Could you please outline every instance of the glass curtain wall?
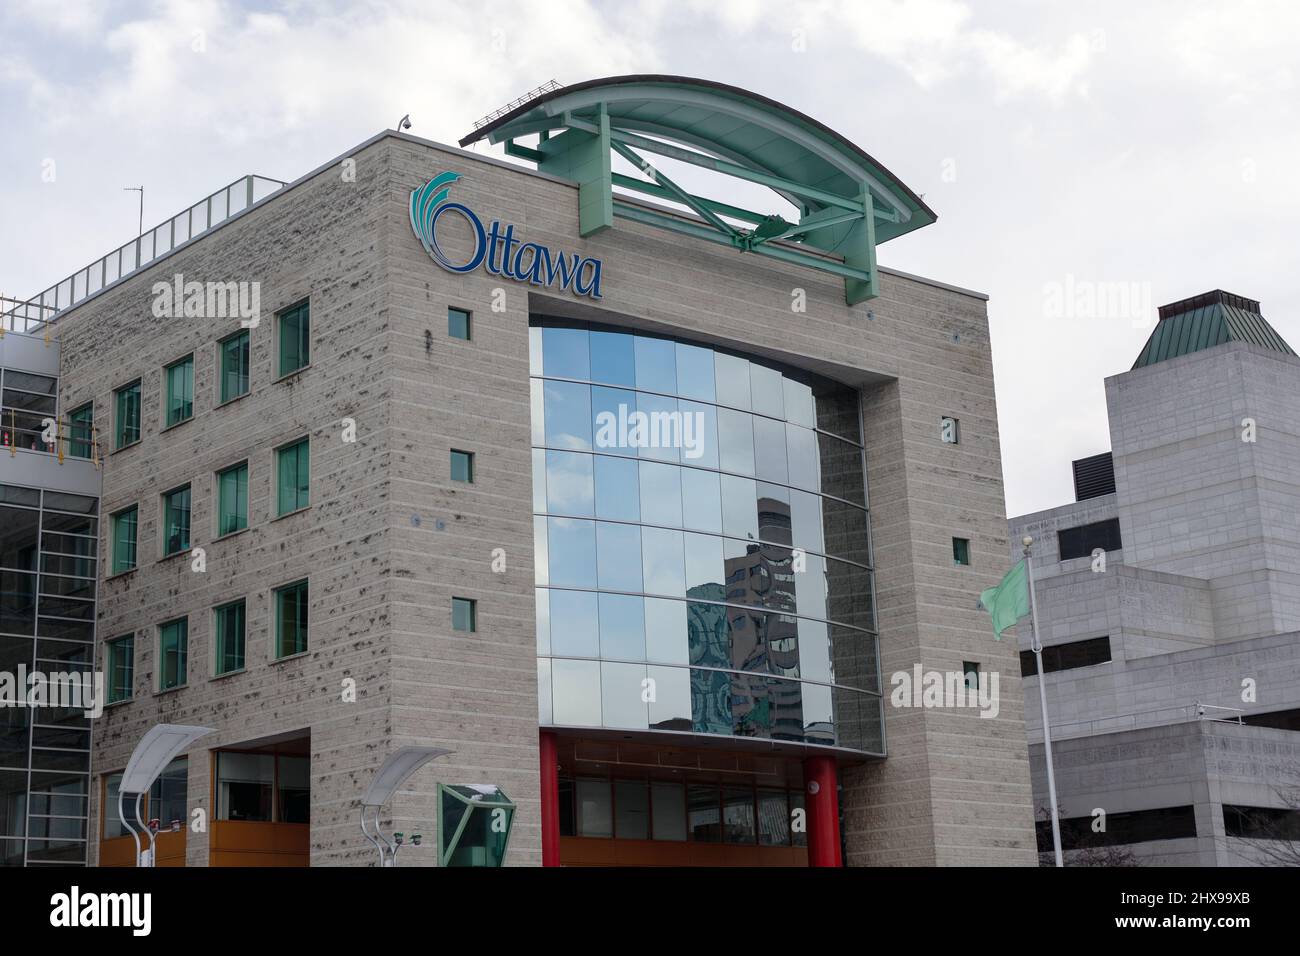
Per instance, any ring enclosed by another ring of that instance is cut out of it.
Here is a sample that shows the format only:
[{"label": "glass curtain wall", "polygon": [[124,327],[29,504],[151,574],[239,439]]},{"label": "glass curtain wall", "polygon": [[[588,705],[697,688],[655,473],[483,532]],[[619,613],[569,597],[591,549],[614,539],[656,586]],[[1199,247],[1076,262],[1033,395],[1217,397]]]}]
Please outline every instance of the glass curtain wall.
[{"label": "glass curtain wall", "polygon": [[[98,502],[95,498],[0,484],[0,672],[50,675],[92,671],[98,534]],[[0,865],[86,864],[86,827],[90,754],[90,722],[82,709],[45,706],[0,706]]]},{"label": "glass curtain wall", "polygon": [[586,324],[535,319],[530,327],[533,473],[541,724],[772,738],[883,754],[882,717],[858,391],[795,370],[690,342]]}]

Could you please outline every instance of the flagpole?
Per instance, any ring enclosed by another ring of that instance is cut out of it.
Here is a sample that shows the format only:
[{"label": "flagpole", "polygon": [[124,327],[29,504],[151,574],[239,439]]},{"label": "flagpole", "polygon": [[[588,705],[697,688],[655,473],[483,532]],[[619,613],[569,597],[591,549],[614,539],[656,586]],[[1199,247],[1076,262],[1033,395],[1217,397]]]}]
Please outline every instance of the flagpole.
[{"label": "flagpole", "polygon": [[1045,752],[1046,771],[1049,795],[1055,862],[1056,867],[1063,867],[1063,858],[1054,774],[1050,726],[1045,688],[1045,675],[1042,660],[1042,652],[1033,575],[1031,550],[1033,542],[1032,536],[1025,536],[1022,541],[1026,567],[1031,612],[1032,632],[1032,649],[1035,656],[1039,691]]}]

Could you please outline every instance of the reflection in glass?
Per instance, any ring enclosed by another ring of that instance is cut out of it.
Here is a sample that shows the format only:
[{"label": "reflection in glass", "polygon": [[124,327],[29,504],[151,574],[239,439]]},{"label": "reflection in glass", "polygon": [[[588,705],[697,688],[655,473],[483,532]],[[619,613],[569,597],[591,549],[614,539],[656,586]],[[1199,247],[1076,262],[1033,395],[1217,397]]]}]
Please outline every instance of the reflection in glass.
[{"label": "reflection in glass", "polygon": [[645,415],[646,434],[636,452],[640,457],[675,463],[679,461],[682,441],[681,422],[676,398],[637,392],[637,410]]},{"label": "reflection in glass", "polygon": [[591,520],[552,517],[547,519],[548,547],[550,556],[549,583],[555,587],[572,587],[595,588],[597,580],[596,559],[595,523]]},{"label": "reflection in glass", "polygon": [[634,437],[631,430],[631,417],[637,408],[636,392],[602,386],[591,386],[591,403],[593,448],[608,454],[636,457],[639,451],[631,443]]},{"label": "reflection in glass", "polygon": [[[696,467],[717,469],[719,465],[719,449],[717,415],[716,406],[679,399],[678,405],[682,418],[683,436],[692,440],[682,446],[682,462]],[[691,430],[688,437],[686,431],[688,426]]]},{"label": "reflection in glass", "polygon": [[575,790],[579,835],[587,837],[609,837],[613,836],[611,788],[610,783],[607,779],[590,779],[578,778]]},{"label": "reflection in glass", "polygon": [[668,394],[676,394],[676,364],[675,343],[671,340],[638,335],[635,340],[636,382],[638,388]]},{"label": "reflection in glass", "polygon": [[647,677],[654,681],[654,698],[649,704],[649,726],[653,729],[682,732],[688,732],[692,730],[689,670],[683,667],[672,667],[649,665],[647,669]]},{"label": "reflection in glass", "polygon": [[755,472],[759,478],[775,482],[785,483],[789,480],[786,451],[786,425],[780,421],[754,416],[753,420],[755,457]]},{"label": "reflection in glass", "polygon": [[592,446],[592,422],[590,404],[590,386],[546,380],[544,386],[545,439],[547,445],[561,449],[580,450],[590,450]]},{"label": "reflection in glass", "polygon": [[594,512],[593,456],[583,453],[547,451],[545,482],[547,505],[546,510],[554,514],[581,516],[592,516]]},{"label": "reflection in glass", "polygon": [[637,521],[641,518],[639,503],[639,484],[638,473],[640,465],[637,461],[597,455],[595,459],[594,471],[595,483],[595,517],[612,520]]},{"label": "reflection in glass", "polygon": [[557,659],[552,659],[552,705],[555,725],[563,725],[599,727],[601,722],[600,665],[598,661]]},{"label": "reflection in glass", "polygon": [[687,788],[688,828],[690,839],[697,842],[721,842],[720,808],[720,793],[717,787],[703,785],[692,785]]},{"label": "reflection in glass", "polygon": [[715,374],[717,403],[741,409],[750,409],[750,391],[749,368],[750,364],[748,360],[717,351],[715,355]]},{"label": "reflection in glass", "polygon": [[682,526],[682,494],[681,481],[682,469],[673,465],[646,462],[642,462],[640,470],[640,506],[641,520],[648,524],[656,524],[676,528]]},{"label": "reflection in glass", "polygon": [[648,780],[616,780],[614,784],[615,792],[615,836],[619,839],[629,839],[644,840],[649,837],[649,791]]},{"label": "reflection in glass", "polygon": [[740,844],[752,844],[756,842],[756,834],[754,812],[754,792],[746,788],[726,788],[723,792],[723,838],[725,843]]},{"label": "reflection in glass", "polygon": [[681,493],[683,512],[683,528],[718,533],[722,531],[721,485],[719,475],[714,472],[685,468],[681,470]]},{"label": "reflection in glass", "polygon": [[725,590],[722,539],[711,535],[687,533],[684,537],[685,552],[686,596],[702,600],[722,600]]},{"label": "reflection in glass", "polygon": [[660,663],[684,665],[688,662],[687,639],[687,605],[684,601],[650,598],[645,598],[645,627],[647,660]]},{"label": "reflection in glass", "polygon": [[750,362],[750,373],[752,408],[754,412],[780,419],[785,419],[783,378],[780,372],[770,367]]},{"label": "reflection in glass", "polygon": [[538,704],[539,724],[544,726],[554,723],[552,701],[552,676],[551,659],[547,657],[538,657]]},{"label": "reflection in glass", "polygon": [[783,381],[785,417],[790,422],[810,428],[816,427],[815,404],[811,387],[786,376]]},{"label": "reflection in glass", "polygon": [[722,497],[723,527],[724,533],[730,536],[750,540],[758,540],[757,485],[753,479],[727,475],[721,475],[720,480]]},{"label": "reflection in glass", "polygon": [[559,656],[580,657],[597,657],[600,645],[597,594],[582,591],[550,590],[550,628],[552,653]]},{"label": "reflection in glass", "polygon": [[651,782],[653,833],[653,839],[658,840],[682,841],[686,840],[686,812],[685,789],[681,783]]},{"label": "reflection in glass", "polygon": [[677,394],[683,397],[708,402],[714,402],[714,353],[710,349],[679,342],[676,345],[676,372]]},{"label": "reflection in glass", "polygon": [[820,490],[818,467],[819,462],[816,433],[808,429],[792,424],[785,424],[785,429],[789,479],[789,484],[815,491]]},{"label": "reflection in glass", "polygon": [[617,663],[601,662],[601,684],[603,719],[603,726],[612,728],[640,730],[647,729],[648,714],[647,703],[643,698],[645,690],[643,683],[646,677],[646,666],[641,664]]},{"label": "reflection in glass", "polygon": [[644,589],[646,593],[681,597],[685,595],[684,558],[682,532],[670,530],[646,527],[642,529],[642,544]]},{"label": "reflection in glass", "polygon": [[720,449],[720,467],[724,471],[745,475],[754,475],[754,443],[752,417],[748,414],[720,407],[718,411],[719,445]]},{"label": "reflection in glass", "polygon": [[790,844],[790,827],[791,815],[788,807],[786,790],[760,790],[757,795],[758,813],[758,840],[761,845],[770,846],[785,846]]},{"label": "reflection in glass", "polygon": [[636,385],[634,343],[632,334],[592,330],[590,336],[591,381],[631,387]]},{"label": "reflection in glass", "polygon": [[575,379],[587,381],[590,377],[588,334],[586,329],[555,327],[544,327],[542,331],[543,353],[543,371],[546,376]]},{"label": "reflection in glass", "polygon": [[646,655],[645,628],[645,614],[643,598],[636,596],[612,594],[599,594],[600,658],[633,661],[645,660]]},{"label": "reflection in glass", "polygon": [[618,524],[598,522],[597,529],[598,580],[600,587],[605,589],[638,592],[642,591],[642,529],[635,525]]},{"label": "reflection in glass", "polygon": [[536,638],[538,655],[548,656],[552,653],[550,638],[550,605],[549,601],[550,591],[545,588],[535,588],[536,610]]}]

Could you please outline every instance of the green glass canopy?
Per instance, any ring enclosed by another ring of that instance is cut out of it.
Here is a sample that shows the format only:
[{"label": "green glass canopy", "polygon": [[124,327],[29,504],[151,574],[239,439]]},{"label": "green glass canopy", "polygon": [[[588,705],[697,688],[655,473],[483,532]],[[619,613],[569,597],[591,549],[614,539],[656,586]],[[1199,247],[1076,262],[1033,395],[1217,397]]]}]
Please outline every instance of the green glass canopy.
[{"label": "green glass canopy", "polygon": [[1220,290],[1209,292],[1159,308],[1159,320],[1132,369],[1136,369],[1233,341],[1246,341],[1270,350],[1290,355],[1296,354],[1287,343],[1261,315],[1259,302]]},{"label": "green glass canopy", "polygon": [[[532,161],[539,170],[578,183],[580,232],[585,237],[612,226],[616,217],[652,225],[753,253],[843,276],[847,303],[856,304],[879,294],[875,245],[936,221],[936,216],[912,190],[860,148],[824,125],[787,106],[739,88],[700,79],[660,75],[631,75],[594,80],[544,91],[482,124],[459,141],[464,147],[481,140],[505,144],[507,154]],[[799,210],[798,223],[688,193],[644,157],[649,153],[769,187]],[[694,217],[683,216],[614,194],[613,186],[689,207]],[[611,155],[620,155],[649,179],[611,171]],[[516,139],[538,135],[537,146],[519,145]]]},{"label": "green glass canopy", "polygon": [[438,853],[440,866],[469,867],[499,867],[503,865],[515,814],[516,806],[496,785],[451,785],[439,784],[437,790],[438,824]]}]

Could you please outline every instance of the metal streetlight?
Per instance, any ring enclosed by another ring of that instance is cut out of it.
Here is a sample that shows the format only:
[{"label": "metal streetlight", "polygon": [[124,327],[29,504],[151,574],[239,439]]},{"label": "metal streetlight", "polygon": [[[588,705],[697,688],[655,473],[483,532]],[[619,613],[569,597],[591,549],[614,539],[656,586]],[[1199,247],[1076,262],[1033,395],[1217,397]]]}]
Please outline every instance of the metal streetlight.
[{"label": "metal streetlight", "polygon": [[[154,867],[156,863],[154,847],[155,831],[141,818],[141,805],[143,797],[168,764],[196,740],[213,732],[212,728],[190,725],[158,724],[151,728],[138,743],[124,771],[119,785],[118,800],[118,812],[123,828],[130,832],[135,842],[137,867]],[[125,797],[133,793],[135,822],[140,826],[139,831],[128,822],[125,813]],[[140,838],[144,834],[148,835],[148,848],[142,851]]]},{"label": "metal streetlight", "polygon": [[[399,787],[423,765],[437,758],[455,752],[440,748],[407,746],[394,751],[380,767],[373,781],[361,799],[360,820],[362,834],[378,849],[381,867],[396,867],[398,850],[406,843],[404,834],[394,832],[392,840],[385,836],[380,827],[379,817],[381,809],[392,797]],[[412,834],[411,845],[420,845],[422,838],[420,834]],[[367,811],[371,813],[372,833],[367,824]]]}]

